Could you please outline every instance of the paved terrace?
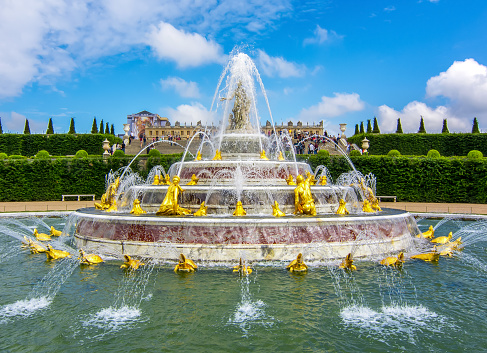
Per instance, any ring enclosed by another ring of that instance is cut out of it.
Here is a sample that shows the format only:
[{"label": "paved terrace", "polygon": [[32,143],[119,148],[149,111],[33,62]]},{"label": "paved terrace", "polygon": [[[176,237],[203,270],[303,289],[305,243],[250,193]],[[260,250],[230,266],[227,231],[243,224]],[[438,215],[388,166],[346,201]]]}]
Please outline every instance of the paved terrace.
[{"label": "paved terrace", "polygon": [[[445,213],[474,214],[487,215],[487,204],[444,203],[422,203],[400,202],[380,202],[381,207],[398,209],[416,213]],[[17,212],[72,211],[80,208],[93,207],[94,201],[34,201],[32,202],[0,202],[0,213],[7,212]]]}]

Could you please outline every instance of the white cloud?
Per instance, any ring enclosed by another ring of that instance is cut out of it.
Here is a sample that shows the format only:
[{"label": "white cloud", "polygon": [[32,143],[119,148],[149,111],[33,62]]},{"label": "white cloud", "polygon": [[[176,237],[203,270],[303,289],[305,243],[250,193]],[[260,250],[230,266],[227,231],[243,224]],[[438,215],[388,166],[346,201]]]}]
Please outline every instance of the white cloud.
[{"label": "white cloud", "polygon": [[318,25],[317,24],[316,28],[313,33],[313,37],[308,38],[304,39],[303,44],[303,45],[314,44],[322,44],[326,42],[330,42],[341,39],[345,36],[341,35],[338,35],[335,31],[322,28]]},{"label": "white cloud", "polygon": [[[0,112],[0,115],[3,133],[23,133],[25,125],[26,116],[13,111],[11,112]],[[39,121],[29,118],[28,117],[29,124],[29,128],[32,133],[44,133],[47,127],[47,123],[43,121]]]},{"label": "white cloud", "polygon": [[318,104],[302,110],[300,114],[300,119],[307,121],[318,121],[325,117],[335,117],[340,116],[349,112],[359,111],[365,109],[365,105],[357,93],[334,93],[334,97],[329,97],[323,96],[321,100]]},{"label": "white cloud", "polygon": [[203,125],[210,124],[215,121],[215,117],[213,112],[208,111],[203,105],[197,102],[194,102],[189,105],[186,104],[178,106],[176,109],[170,108],[165,109],[166,113],[168,117],[173,123],[177,121],[188,124],[193,123],[194,127],[198,121],[201,121]]},{"label": "white cloud", "polygon": [[389,6],[383,9],[385,10],[383,11],[387,12],[391,12],[396,10],[395,6]]},{"label": "white cloud", "polygon": [[157,27],[153,26],[151,31],[148,35],[147,42],[154,50],[158,58],[174,61],[180,68],[193,67],[209,63],[222,63],[226,59],[222,53],[222,47],[213,40],[208,40],[196,33],[187,33],[183,30],[178,30],[170,24],[161,21]]},{"label": "white cloud", "polygon": [[270,77],[278,76],[282,78],[295,77],[299,77],[304,76],[306,69],[304,65],[299,65],[295,63],[290,62],[281,57],[272,57],[263,51],[258,49],[258,63],[262,73]]},{"label": "white cloud", "polygon": [[161,79],[160,82],[163,89],[174,89],[181,97],[192,98],[199,98],[200,94],[197,83],[192,81],[188,82],[181,78],[177,77],[169,77],[166,79]]}]

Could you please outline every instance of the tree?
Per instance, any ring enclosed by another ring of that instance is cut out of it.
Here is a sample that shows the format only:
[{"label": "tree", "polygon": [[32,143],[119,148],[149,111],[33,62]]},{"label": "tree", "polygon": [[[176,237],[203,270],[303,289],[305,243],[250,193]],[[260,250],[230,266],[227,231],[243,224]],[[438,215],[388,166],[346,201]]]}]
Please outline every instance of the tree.
[{"label": "tree", "polygon": [[371,121],[369,118],[367,121],[367,133],[372,133],[372,128]]},{"label": "tree", "polygon": [[380,131],[377,119],[378,118],[374,117],[374,120],[372,133],[375,133],[380,134]]},{"label": "tree", "polygon": [[401,133],[402,134],[403,132],[400,118],[398,118],[397,121],[397,128],[395,133],[399,133],[397,134]]},{"label": "tree", "polygon": [[24,132],[24,134],[31,134],[28,120],[27,118],[25,121]]},{"label": "tree", "polygon": [[363,122],[360,122],[360,130],[359,130],[361,134],[365,133],[364,129],[364,125]]},{"label": "tree", "polygon": [[421,116],[420,125],[418,132],[419,133],[426,133],[426,130],[425,129],[423,116]]},{"label": "tree", "polygon": [[103,118],[100,123],[99,132],[101,134],[105,133],[104,132],[104,129]]},{"label": "tree", "polygon": [[359,125],[357,124],[355,124],[355,130],[354,135],[358,135],[360,133],[359,130]]},{"label": "tree", "polygon": [[54,134],[52,119],[53,118],[49,118],[48,126],[47,127],[46,134]]},{"label": "tree", "polygon": [[94,134],[98,133],[98,129],[96,119],[96,117],[94,117],[92,125],[91,133]]},{"label": "tree", "polygon": [[110,130],[110,134],[113,135],[115,135],[114,128],[114,124],[111,124]]},{"label": "tree", "polygon": [[449,133],[448,127],[447,124],[447,119],[444,119],[443,122],[442,133]]},{"label": "tree", "polygon": [[[477,118],[475,117],[474,116],[472,131],[472,133],[480,133],[478,122]],[[0,134],[1,132],[1,123],[0,125]]]},{"label": "tree", "polygon": [[105,132],[103,133],[108,134],[110,133],[109,128],[109,124],[107,121],[105,127]]},{"label": "tree", "polygon": [[68,134],[74,134],[76,133],[75,130],[74,118],[72,117],[70,122],[70,126],[69,129]]},{"label": "tree", "polygon": [[4,133],[3,132],[1,122],[1,117],[0,119],[0,134]]}]

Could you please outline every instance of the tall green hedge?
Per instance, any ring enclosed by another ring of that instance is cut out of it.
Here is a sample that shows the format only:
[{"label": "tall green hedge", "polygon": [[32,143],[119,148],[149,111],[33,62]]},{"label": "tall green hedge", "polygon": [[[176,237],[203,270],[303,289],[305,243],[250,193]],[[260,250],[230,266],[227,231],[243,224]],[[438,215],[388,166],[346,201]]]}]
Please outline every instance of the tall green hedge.
[{"label": "tall green hedge", "polygon": [[104,151],[102,147],[102,142],[107,138],[111,144],[116,143],[122,143],[121,139],[112,135],[98,134],[56,134],[52,135],[36,134],[25,135],[17,134],[0,134],[0,151],[9,155],[13,155],[34,156],[39,150],[46,150],[51,155],[63,156],[64,155],[74,155],[78,150],[82,149],[86,151],[91,155],[101,155]]},{"label": "tall green hedge", "polygon": [[442,134],[382,134],[378,135],[370,134],[362,134],[353,136],[347,139],[351,143],[356,143],[360,148],[362,139],[366,136],[369,141],[370,146],[368,150],[370,155],[386,155],[390,150],[395,149],[399,151],[402,155],[414,155],[419,156],[426,155],[429,150],[434,149],[439,151],[442,156],[466,156],[472,150],[478,150],[487,156],[487,134],[456,133]]}]

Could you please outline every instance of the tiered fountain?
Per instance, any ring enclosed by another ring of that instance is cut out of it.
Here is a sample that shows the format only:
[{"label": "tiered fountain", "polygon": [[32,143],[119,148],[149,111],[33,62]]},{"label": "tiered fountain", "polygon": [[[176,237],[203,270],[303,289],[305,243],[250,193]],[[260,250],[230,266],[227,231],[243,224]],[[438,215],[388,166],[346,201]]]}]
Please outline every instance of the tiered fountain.
[{"label": "tiered fountain", "polygon": [[[164,180],[164,175],[154,174],[147,183],[127,187],[123,177],[115,182],[113,178],[101,205],[76,211],[77,223],[75,238],[78,246],[88,251],[122,258],[123,254],[144,256],[162,260],[175,260],[180,253],[198,261],[237,261],[240,257],[249,261],[292,260],[301,252],[307,261],[326,261],[342,258],[351,252],[357,257],[373,257],[408,249],[412,244],[412,237],[420,233],[413,218],[409,213],[388,209],[370,208],[369,202],[375,202],[372,179],[366,178],[351,165],[351,172],[343,175],[333,185],[325,167],[320,168],[315,175],[307,163],[297,162],[292,150],[275,132],[271,139],[261,134],[255,87],[257,81],[267,104],[267,98],[259,75],[248,55],[240,53],[232,58],[222,75],[213,100],[222,119],[220,132],[214,137],[204,133],[196,161],[185,161],[186,153],[181,161],[173,165],[167,175],[173,180],[169,185],[159,185],[158,180]],[[221,91],[220,86],[226,77],[225,86]],[[298,184],[291,182],[291,176]]]}]

